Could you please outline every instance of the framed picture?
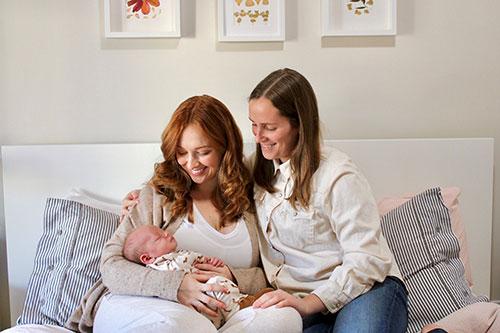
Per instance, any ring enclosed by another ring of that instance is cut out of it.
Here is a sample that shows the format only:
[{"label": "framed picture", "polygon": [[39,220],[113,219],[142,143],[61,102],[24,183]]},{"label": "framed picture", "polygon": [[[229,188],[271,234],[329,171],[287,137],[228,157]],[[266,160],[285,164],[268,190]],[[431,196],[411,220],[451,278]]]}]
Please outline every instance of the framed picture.
[{"label": "framed picture", "polygon": [[104,8],[105,38],[178,38],[181,36],[180,27],[180,0],[104,0]]},{"label": "framed picture", "polygon": [[371,36],[396,35],[396,0],[322,0],[321,7],[322,15],[322,36]]},{"label": "framed picture", "polygon": [[245,42],[268,41],[285,41],[285,0],[218,0],[218,40],[224,42]]}]

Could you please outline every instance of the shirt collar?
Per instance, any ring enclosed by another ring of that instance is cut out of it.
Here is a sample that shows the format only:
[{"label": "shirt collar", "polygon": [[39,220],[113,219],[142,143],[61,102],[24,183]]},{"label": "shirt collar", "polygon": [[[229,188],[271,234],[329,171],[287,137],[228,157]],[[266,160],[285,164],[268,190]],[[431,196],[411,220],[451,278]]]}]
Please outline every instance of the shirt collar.
[{"label": "shirt collar", "polygon": [[283,163],[280,163],[279,159],[275,159],[274,161],[273,159],[274,169],[274,173],[275,177],[278,171],[286,178],[289,178],[291,175],[291,170],[290,159],[287,161]]}]

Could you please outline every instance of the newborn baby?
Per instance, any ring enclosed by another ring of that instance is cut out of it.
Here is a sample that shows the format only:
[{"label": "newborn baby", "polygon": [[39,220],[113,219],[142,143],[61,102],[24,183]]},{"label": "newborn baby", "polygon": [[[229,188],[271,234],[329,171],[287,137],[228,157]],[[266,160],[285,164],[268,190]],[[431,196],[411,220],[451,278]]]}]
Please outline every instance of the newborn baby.
[{"label": "newborn baby", "polygon": [[[193,266],[198,263],[204,263],[213,265],[215,267],[221,267],[225,266],[224,262],[220,259],[215,257],[208,257],[192,251],[184,250],[177,250],[177,243],[174,237],[166,231],[156,226],[150,225],[144,225],[137,228],[128,235],[123,246],[123,254],[126,259],[133,262],[145,265],[153,269],[163,271],[183,271],[189,273],[197,269]],[[208,295],[225,303],[226,309],[217,309],[218,317],[206,317],[212,321],[216,328],[220,328],[226,322],[239,310],[245,307],[252,305],[254,301],[264,293],[273,290],[270,288],[266,288],[260,291],[255,295],[248,295],[240,293],[238,287],[230,280],[222,276],[214,276],[205,283],[210,284],[216,284],[224,286],[230,293],[216,292],[207,292]]]}]

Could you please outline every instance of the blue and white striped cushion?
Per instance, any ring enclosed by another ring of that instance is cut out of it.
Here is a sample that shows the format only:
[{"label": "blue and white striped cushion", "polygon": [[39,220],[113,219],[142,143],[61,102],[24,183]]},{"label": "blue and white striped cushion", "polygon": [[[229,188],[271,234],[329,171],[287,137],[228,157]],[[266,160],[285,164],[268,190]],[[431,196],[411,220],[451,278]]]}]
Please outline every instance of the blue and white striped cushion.
[{"label": "blue and white striped cushion", "polygon": [[29,283],[25,302],[22,314],[18,319],[17,324],[42,324],[63,325],[76,307],[84,294],[99,277],[99,262],[102,249],[105,243],[111,236],[118,225],[119,219],[118,215],[102,210],[90,207],[74,201],[62,199],[48,198],[46,204],[43,220],[43,232],[37,248],[33,270]]},{"label": "blue and white striped cushion", "polygon": [[382,231],[394,255],[409,293],[408,300],[409,313],[408,332],[420,332],[421,328],[427,324],[435,322],[457,310],[470,304],[489,300],[484,296],[475,296],[471,291],[465,278],[463,265],[459,258],[460,249],[458,240],[452,231],[449,212],[443,202],[440,188],[433,188],[419,194],[401,206],[391,211],[382,217]]}]

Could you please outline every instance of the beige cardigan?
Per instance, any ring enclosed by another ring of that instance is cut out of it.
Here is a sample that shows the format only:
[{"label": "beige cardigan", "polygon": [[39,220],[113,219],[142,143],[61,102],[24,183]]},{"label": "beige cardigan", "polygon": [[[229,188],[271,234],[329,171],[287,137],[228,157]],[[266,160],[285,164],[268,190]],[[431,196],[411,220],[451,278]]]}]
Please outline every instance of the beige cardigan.
[{"label": "beige cardigan", "polygon": [[[152,187],[147,186],[139,193],[139,203],[124,220],[104,247],[102,254],[100,268],[102,278],[86,294],[83,298],[80,305],[64,325],[69,329],[84,332],[91,332],[93,321],[102,297],[109,292],[116,294],[122,294],[144,296],[154,296],[173,301],[177,301],[177,292],[185,273],[177,271],[156,271],[125,259],[122,254],[123,243],[127,235],[138,226],[146,224],[153,224],[174,233],[183,219],[178,219],[170,223],[169,203],[165,203],[165,197],[157,193]],[[242,293],[253,294],[260,289],[267,286],[266,278],[261,267],[259,254],[257,228],[255,216],[249,213],[244,213],[244,220],[248,229],[252,245],[252,253],[251,268],[245,269],[238,269],[230,268],[238,286]]]}]

